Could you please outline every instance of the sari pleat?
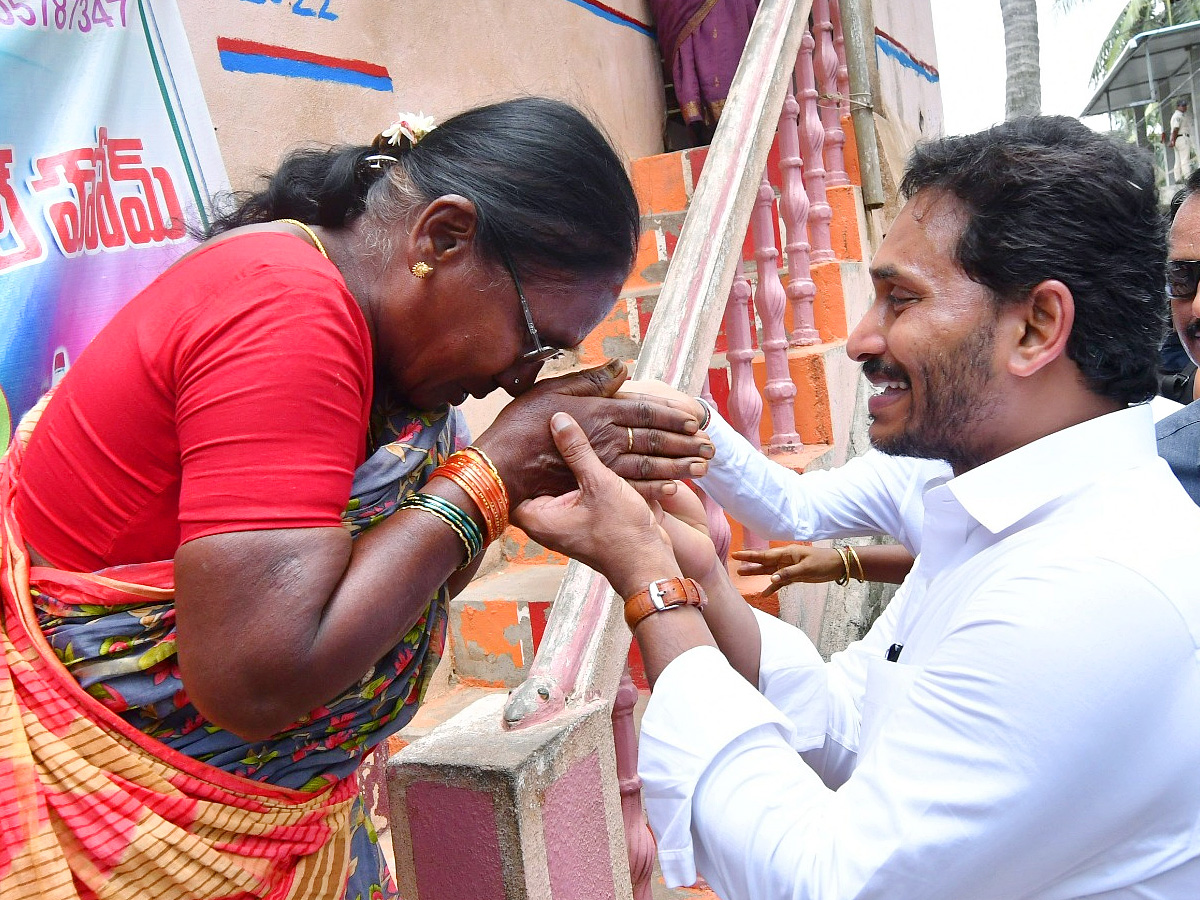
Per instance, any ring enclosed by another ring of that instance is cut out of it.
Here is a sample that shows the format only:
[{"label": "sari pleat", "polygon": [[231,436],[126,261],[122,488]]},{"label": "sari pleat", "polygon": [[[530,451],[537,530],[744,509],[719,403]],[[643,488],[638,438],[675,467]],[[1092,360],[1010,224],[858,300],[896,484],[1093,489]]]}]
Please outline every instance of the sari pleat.
[{"label": "sari pleat", "polygon": [[649,0],[655,18],[657,38],[664,60],[671,72],[676,96],[683,119],[688,123],[713,127],[719,118],[740,59],[757,9],[757,0]]},{"label": "sari pleat", "polygon": [[[446,625],[446,590],[439,590],[414,628],[355,685],[271,739],[250,744],[204,720],[187,699],[175,658],[173,563],[168,560],[82,573],[32,566],[11,504],[29,436],[46,399],[24,419],[0,466],[2,614],[0,636],[0,897],[27,898],[268,898],[395,897],[395,892],[353,775],[363,755],[412,717],[442,649]],[[467,440],[456,410],[427,414],[393,411],[372,422],[378,448],[357,472],[344,524],[354,535],[388,517],[402,498],[422,485],[434,467]]]}]

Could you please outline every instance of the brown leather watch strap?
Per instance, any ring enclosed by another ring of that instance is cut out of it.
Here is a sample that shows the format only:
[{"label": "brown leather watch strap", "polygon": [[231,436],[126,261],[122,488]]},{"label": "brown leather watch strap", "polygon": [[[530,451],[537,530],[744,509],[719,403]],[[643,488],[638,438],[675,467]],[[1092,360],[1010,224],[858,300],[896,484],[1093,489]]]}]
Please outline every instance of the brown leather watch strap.
[{"label": "brown leather watch strap", "polygon": [[653,581],[648,587],[625,600],[624,605],[624,614],[626,622],[631,631],[643,620],[652,614],[676,607],[690,605],[703,610],[707,603],[707,598],[701,586],[693,579],[676,577]]}]

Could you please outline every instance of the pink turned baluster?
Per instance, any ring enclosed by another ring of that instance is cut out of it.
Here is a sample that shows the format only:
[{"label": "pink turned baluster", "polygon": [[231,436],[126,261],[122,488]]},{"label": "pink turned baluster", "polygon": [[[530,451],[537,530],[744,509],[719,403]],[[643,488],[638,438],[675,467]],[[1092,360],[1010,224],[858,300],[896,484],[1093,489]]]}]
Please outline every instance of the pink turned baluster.
[{"label": "pink turned baluster", "polygon": [[752,288],[745,274],[743,262],[739,258],[725,313],[724,323],[731,380],[728,408],[730,424],[755,447],[761,450],[759,433],[762,410],[762,401],[753,379],[752,366],[755,352],[752,346],[750,306],[752,295]]},{"label": "pink turned baluster", "polygon": [[[750,307],[752,296],[752,288],[745,274],[743,261],[738,259],[725,313],[724,324],[727,346],[726,356],[730,367],[730,389],[728,408],[730,424],[755,447],[761,450],[759,433],[762,411],[762,400],[753,379],[752,365],[755,354],[752,344]],[[745,547],[751,549],[766,547],[765,541],[747,530],[745,534]]]},{"label": "pink turned baluster", "polygon": [[798,127],[799,105],[793,93],[790,89],[786,96],[778,128],[782,182],[780,207],[787,238],[785,249],[788,267],[787,297],[791,303],[794,327],[788,343],[794,346],[804,346],[819,343],[820,337],[815,325],[813,302],[816,292],[810,269],[810,246],[807,239],[807,228],[810,205],[803,182],[803,162],[800,155]]},{"label": "pink turned baluster", "polygon": [[814,55],[814,68],[817,85],[821,95],[820,105],[820,116],[825,132],[824,152],[828,186],[849,184],[845,169],[843,147],[846,138],[841,127],[837,100],[837,57],[833,39],[833,29],[830,19],[830,0],[814,0],[812,10],[813,28],[816,45]]},{"label": "pink turned baluster", "polygon": [[815,42],[810,29],[803,36],[796,67],[796,80],[799,87],[800,119],[799,133],[801,154],[804,162],[803,178],[809,202],[808,229],[812,262],[818,262],[835,259],[832,248],[830,230],[832,211],[827,198],[823,152],[825,133],[818,111],[818,93],[816,88],[813,61]]},{"label": "pink turned baluster", "polygon": [[[697,488],[697,492],[700,496],[704,504],[710,536],[718,556],[723,563],[727,561],[732,542],[732,532],[723,510],[716,502],[703,491]],[[706,375],[701,397],[716,408],[711,394],[709,377]],[[758,547],[759,543],[748,546]]]},{"label": "pink turned baluster", "polygon": [[786,303],[786,296],[778,271],[772,205],[774,191],[764,172],[751,220],[757,267],[758,285],[754,298],[755,307],[762,325],[762,347],[765,358],[767,379],[764,395],[769,407],[773,432],[768,446],[772,452],[789,450],[800,445],[800,437],[796,434],[793,404],[797,389],[790,379],[787,354],[788,344],[783,322]]},{"label": "pink turned baluster", "polygon": [[656,849],[656,843],[647,823],[643,808],[641,792],[642,783],[637,774],[637,739],[632,714],[639,695],[626,665],[615,697],[612,715],[617,772],[634,900],[651,900],[651,882]]},{"label": "pink turned baluster", "polygon": [[850,91],[843,30],[841,21],[840,0],[830,0],[830,17],[833,30],[834,46],[838,62],[836,74],[836,80],[838,99],[838,109],[839,117],[844,117],[851,114],[849,91]]}]

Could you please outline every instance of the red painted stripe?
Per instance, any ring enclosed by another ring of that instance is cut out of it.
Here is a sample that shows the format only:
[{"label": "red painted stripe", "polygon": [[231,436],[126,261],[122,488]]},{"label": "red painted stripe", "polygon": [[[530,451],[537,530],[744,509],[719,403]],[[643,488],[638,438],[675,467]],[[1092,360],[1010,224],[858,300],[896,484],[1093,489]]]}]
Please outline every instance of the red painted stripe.
[{"label": "red painted stripe", "polygon": [[382,66],[360,60],[339,58],[273,45],[235,38],[217,37],[217,50],[245,54],[258,55],[300,61],[333,68],[359,72],[367,75],[386,78],[390,77],[388,70]]},{"label": "red painted stripe", "polygon": [[933,75],[940,77],[940,75],[937,68],[915,56],[905,45],[892,36],[876,26],[875,33],[883,38],[892,44],[908,56],[913,62]]},{"label": "red painted stripe", "polygon": [[630,15],[597,0],[585,0],[588,4],[614,16],[648,30],[653,30],[652,26],[646,23],[642,22]]}]

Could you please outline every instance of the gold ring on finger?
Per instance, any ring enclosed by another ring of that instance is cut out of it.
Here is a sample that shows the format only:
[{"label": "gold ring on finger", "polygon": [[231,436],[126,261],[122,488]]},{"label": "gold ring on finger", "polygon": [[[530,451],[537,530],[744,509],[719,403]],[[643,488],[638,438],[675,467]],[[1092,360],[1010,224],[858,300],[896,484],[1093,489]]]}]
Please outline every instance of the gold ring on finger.
[{"label": "gold ring on finger", "polygon": [[628,440],[628,445],[627,452],[632,454],[634,447],[634,433],[633,428],[627,426]]}]

